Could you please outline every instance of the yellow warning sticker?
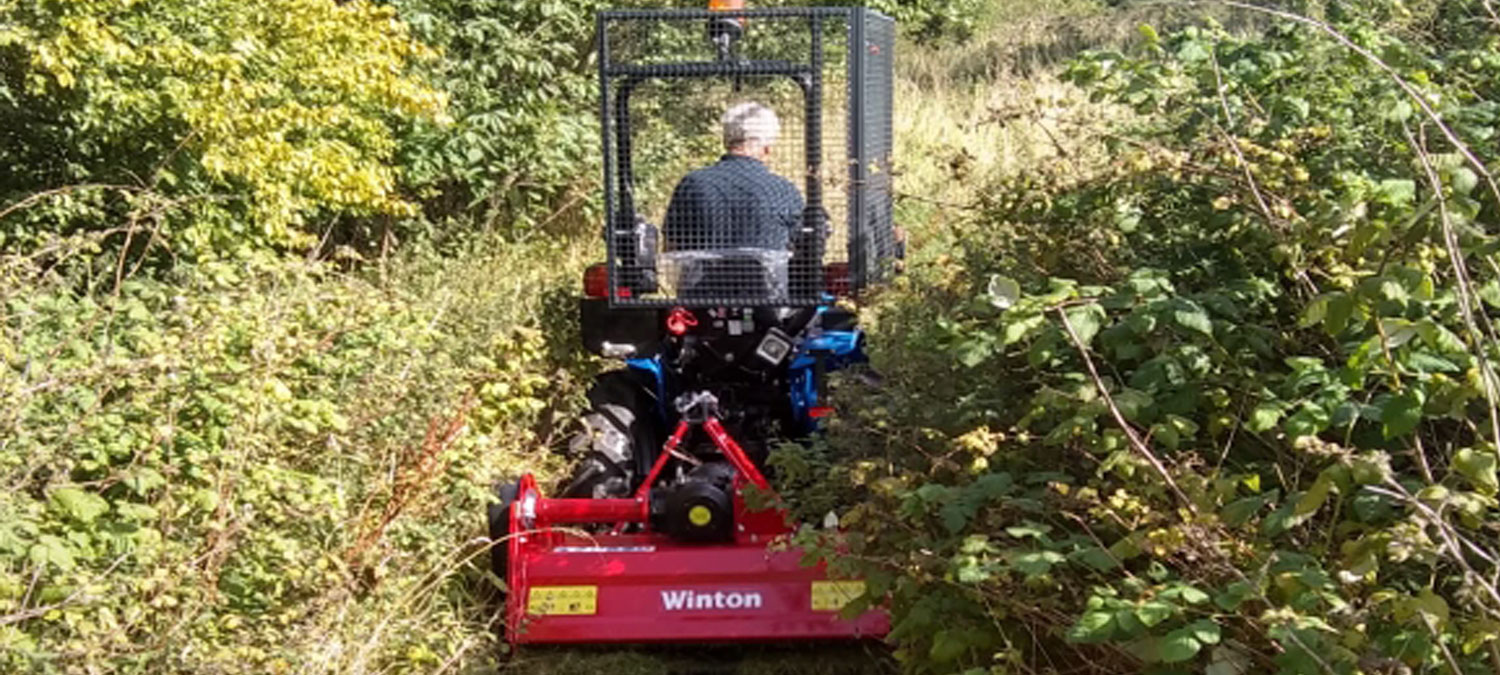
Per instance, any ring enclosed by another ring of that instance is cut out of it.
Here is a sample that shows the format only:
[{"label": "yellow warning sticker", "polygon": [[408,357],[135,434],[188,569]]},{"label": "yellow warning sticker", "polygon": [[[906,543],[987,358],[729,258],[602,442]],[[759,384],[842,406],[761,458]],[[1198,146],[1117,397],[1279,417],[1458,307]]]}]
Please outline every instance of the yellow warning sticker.
[{"label": "yellow warning sticker", "polygon": [[534,587],[530,589],[527,605],[527,613],[535,615],[594,615],[597,610],[597,586],[552,586],[550,587]]},{"label": "yellow warning sticker", "polygon": [[865,581],[813,581],[811,595],[811,607],[813,611],[838,611],[865,592]]}]

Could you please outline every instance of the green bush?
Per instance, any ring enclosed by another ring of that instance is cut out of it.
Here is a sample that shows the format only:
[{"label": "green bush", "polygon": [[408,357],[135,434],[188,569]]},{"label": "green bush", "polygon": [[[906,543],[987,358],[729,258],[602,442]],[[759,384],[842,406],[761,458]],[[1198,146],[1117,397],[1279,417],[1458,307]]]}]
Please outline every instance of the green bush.
[{"label": "green bush", "polygon": [[87,265],[55,265],[58,258],[89,254],[88,248],[0,258],[0,485],[0,671],[74,672],[101,667],[117,672],[352,672],[431,669],[444,662],[491,663],[496,652],[483,516],[493,482],[523,470],[549,470],[546,449],[570,412],[583,368],[574,359],[576,336],[560,301],[572,297],[579,252],[562,244],[532,243],[469,251],[461,260],[394,259],[381,279],[341,274],[327,264],[294,262],[181,265],[168,279],[129,277],[114,292],[114,275],[90,279]]},{"label": "green bush", "polygon": [[596,207],[598,138],[596,64],[594,57],[594,11],[608,5],[599,1],[515,0],[399,0],[393,4],[418,37],[442,51],[443,58],[433,64],[431,77],[452,99],[453,125],[419,125],[405,138],[401,162],[425,201],[429,218],[440,223],[450,218],[468,228],[475,220],[488,229],[524,230],[563,208]]},{"label": "green bush", "polygon": [[841,489],[847,533],[803,536],[846,572],[868,578],[872,598],[889,592],[899,656],[912,672],[1406,672],[1493,672],[1500,660],[1496,453],[1496,342],[1490,318],[1500,307],[1494,228],[1500,196],[1493,183],[1500,40],[1475,3],[1449,3],[1420,16],[1378,2],[1334,7],[1332,26],[1289,22],[1253,38],[1194,28],[1162,39],[1146,28],[1141,54],[1092,53],[1074,63],[1069,75],[1099,98],[1134,108],[1139,124],[1107,132],[1113,160],[1101,176],[1078,176],[1065,161],[989,187],[979,195],[979,216],[930,238],[905,279],[877,301],[869,317],[883,390],[845,386],[841,409],[852,411],[822,448],[784,452],[778,461],[817,516]]},{"label": "green bush", "polygon": [[0,4],[0,123],[7,132],[0,159],[9,169],[0,184],[0,248],[15,251],[37,246],[58,232],[124,230],[181,258],[211,257],[270,247],[307,248],[334,217],[409,216],[414,209],[400,192],[393,156],[397,125],[440,115],[444,97],[409,74],[412,65],[431,53],[410,38],[390,10],[364,2],[338,3],[292,0],[267,2],[90,0],[82,2]]}]

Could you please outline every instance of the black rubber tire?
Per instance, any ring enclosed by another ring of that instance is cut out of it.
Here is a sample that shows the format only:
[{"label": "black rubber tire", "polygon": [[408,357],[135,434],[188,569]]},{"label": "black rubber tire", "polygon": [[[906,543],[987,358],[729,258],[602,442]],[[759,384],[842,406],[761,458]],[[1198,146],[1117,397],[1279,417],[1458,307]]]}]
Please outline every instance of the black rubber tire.
[{"label": "black rubber tire", "polygon": [[507,591],[508,557],[510,526],[509,512],[518,495],[519,485],[518,481],[508,481],[495,486],[498,501],[488,505],[487,514],[489,536],[493,543],[490,552],[491,570],[499,580],[497,587],[502,607]]},{"label": "black rubber tire", "polygon": [[[600,375],[589,391],[590,409],[580,420],[581,429],[575,434],[570,447],[577,455],[577,463],[569,479],[559,487],[558,496],[569,498],[623,498],[633,492],[663,440],[655,395],[647,379],[635,371],[621,370]],[[641,448],[652,448],[650,452],[642,453]]]}]

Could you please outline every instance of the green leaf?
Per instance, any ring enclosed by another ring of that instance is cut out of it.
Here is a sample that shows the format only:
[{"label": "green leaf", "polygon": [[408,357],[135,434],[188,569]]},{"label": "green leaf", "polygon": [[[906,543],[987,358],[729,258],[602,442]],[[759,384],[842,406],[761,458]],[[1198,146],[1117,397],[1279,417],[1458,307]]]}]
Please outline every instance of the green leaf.
[{"label": "green leaf", "polygon": [[1080,550],[1070,555],[1071,559],[1088,567],[1100,572],[1107,572],[1119,567],[1119,562],[1106,549],[1095,546]]},{"label": "green leaf", "polygon": [[1383,435],[1388,439],[1404,435],[1413,431],[1421,421],[1423,404],[1422,397],[1413,389],[1405,392],[1400,395],[1386,399],[1380,410],[1380,418],[1383,425]]},{"label": "green leaf", "polygon": [[998,275],[992,275],[987,288],[990,301],[994,306],[1002,310],[1006,310],[1014,306],[1021,299],[1021,288],[1018,282],[1013,279]]},{"label": "green leaf", "polygon": [[1351,477],[1356,485],[1380,484],[1385,482],[1393,477],[1389,455],[1383,452],[1370,452],[1355,458],[1350,462]]},{"label": "green leaf", "polygon": [[1033,551],[1013,557],[1010,561],[1011,566],[1029,577],[1041,576],[1049,572],[1054,564],[1062,562],[1065,558],[1059,553],[1052,551]]},{"label": "green leaf", "polygon": [[1167,663],[1176,663],[1186,661],[1196,656],[1201,649],[1202,644],[1195,636],[1195,631],[1190,628],[1181,628],[1166,635],[1162,640],[1159,647],[1159,655],[1162,662]]},{"label": "green leaf", "polygon": [[1195,587],[1191,586],[1185,586],[1180,589],[1178,596],[1184,601],[1190,604],[1200,604],[1206,602],[1210,599],[1209,595]]},{"label": "green leaf", "polygon": [[1411,118],[1415,111],[1411,103],[1404,98],[1397,100],[1394,104],[1381,108],[1381,116],[1390,121],[1397,122],[1403,122]]},{"label": "green leaf", "polygon": [[1140,605],[1135,611],[1136,616],[1146,627],[1153,627],[1171,617],[1177,609],[1168,603],[1157,600],[1151,600]]},{"label": "green leaf", "polygon": [[1478,294],[1483,302],[1493,308],[1500,308],[1500,281],[1496,281],[1492,280],[1484,285],[1478,290]]},{"label": "green leaf", "polygon": [[944,526],[950,534],[959,534],[967,525],[973,510],[958,501],[944,506],[940,511],[940,517]]},{"label": "green leaf", "polygon": [[1382,198],[1390,205],[1400,207],[1409,206],[1415,201],[1416,186],[1415,181],[1408,179],[1389,179],[1379,182],[1378,191]]},{"label": "green leaf", "polygon": [[109,505],[103,498],[95,494],[76,488],[69,487],[54,490],[48,495],[49,505],[56,511],[66,515],[84,524],[89,524],[108,511]]},{"label": "green leaf", "polygon": [[1174,311],[1173,317],[1177,324],[1183,327],[1211,337],[1213,333],[1212,322],[1207,312],[1193,304],[1190,309],[1181,309]]},{"label": "green leaf", "polygon": [[50,564],[63,571],[71,571],[76,565],[71,549],[63,539],[52,535],[44,535],[28,550],[28,556],[35,565],[46,565]]},{"label": "green leaf", "polygon": [[1258,404],[1252,412],[1246,426],[1251,432],[1262,433],[1274,428],[1280,419],[1285,405],[1280,402],[1273,401]]},{"label": "green leaf", "polygon": [[1050,526],[1043,524],[1028,522],[1024,524],[1005,528],[1005,532],[1010,536],[1017,539],[1031,538],[1045,541],[1047,532],[1051,530]]},{"label": "green leaf", "polygon": [[1206,645],[1210,645],[1219,644],[1221,637],[1221,628],[1216,622],[1211,619],[1200,619],[1189,625],[1188,628],[1192,633],[1193,637],[1199,642]]},{"label": "green leaf", "polygon": [[1327,501],[1330,494],[1336,492],[1337,488],[1330,473],[1326,469],[1308,490],[1297,500],[1293,504],[1291,525],[1294,526],[1303,522],[1318,512]]},{"label": "green leaf", "polygon": [[1145,414],[1154,402],[1153,398],[1145,392],[1132,388],[1127,387],[1112,396],[1116,405],[1127,420],[1134,422],[1141,422]]},{"label": "green leaf", "polygon": [[1214,597],[1214,603],[1221,609],[1231,612],[1236,611],[1243,602],[1250,597],[1252,590],[1251,585],[1244,581],[1236,581],[1231,583],[1221,592]]},{"label": "green leaf", "polygon": [[1314,299],[1305,307],[1299,320],[1299,326],[1306,328],[1319,324],[1325,321],[1329,306],[1329,295],[1325,294]]},{"label": "green leaf", "polygon": [[1455,334],[1447,328],[1433,320],[1424,320],[1413,326],[1423,341],[1441,353],[1452,354],[1458,354],[1467,353],[1468,349],[1464,342]]},{"label": "green leaf", "polygon": [[1462,476],[1482,494],[1493,497],[1500,489],[1500,482],[1497,482],[1497,461],[1494,453],[1487,450],[1476,450],[1472,448],[1463,448],[1454,454],[1451,466],[1456,472]]},{"label": "green leaf", "polygon": [[1157,31],[1149,24],[1142,23],[1138,25],[1137,30],[1146,41],[1148,45],[1154,46],[1160,44],[1160,37]]},{"label": "green leaf", "polygon": [[1449,605],[1444,598],[1436,594],[1431,589],[1423,588],[1419,595],[1409,600],[1409,608],[1424,621],[1424,625],[1429,625],[1436,630],[1440,630],[1446,626],[1450,617]]},{"label": "green leaf", "polygon": [[1473,192],[1478,185],[1479,179],[1476,173],[1468,167],[1460,167],[1452,171],[1451,180],[1451,185],[1453,190],[1456,195],[1467,195]]},{"label": "green leaf", "polygon": [[1269,493],[1243,498],[1226,505],[1220,512],[1220,518],[1226,525],[1237,527],[1242,525],[1273,500],[1276,490]]},{"label": "green leaf", "polygon": [[1150,430],[1150,438],[1159,443],[1165,448],[1171,450],[1177,450],[1180,444],[1181,437],[1176,427],[1166,423],[1159,423],[1152,426]]},{"label": "green leaf", "polygon": [[1347,293],[1335,293],[1329,295],[1327,310],[1323,325],[1325,332],[1331,336],[1336,336],[1347,327],[1356,307],[1354,297]]},{"label": "green leaf", "polygon": [[1444,358],[1421,352],[1410,352],[1402,360],[1406,366],[1421,374],[1442,373],[1456,373],[1462,370],[1458,365]]},{"label": "green leaf", "polygon": [[1072,643],[1096,644],[1107,640],[1113,635],[1116,623],[1113,613],[1108,611],[1091,611],[1082,615],[1067,633],[1067,640]]},{"label": "green leaf", "polygon": [[1312,402],[1305,402],[1299,411],[1286,420],[1283,426],[1286,433],[1293,440],[1306,436],[1312,436],[1326,429],[1330,421],[1330,416],[1326,409]]},{"label": "green leaf", "polygon": [[1045,323],[1044,316],[1034,313],[1025,316],[1009,317],[1004,324],[1003,333],[1003,344],[1008,346],[1024,339],[1036,329]]},{"label": "green leaf", "polygon": [[992,356],[994,352],[992,341],[984,338],[988,336],[981,336],[960,344],[954,349],[958,362],[966,368],[973,368],[984,362]]},{"label": "green leaf", "polygon": [[1289,530],[1295,525],[1293,512],[1294,504],[1289,502],[1276,509],[1264,519],[1261,525],[1261,532],[1268,537],[1275,537]]},{"label": "green leaf", "polygon": [[1196,40],[1190,40],[1183,43],[1179,48],[1176,55],[1178,59],[1187,62],[1201,62],[1210,59],[1210,52],[1208,47],[1204,45],[1202,41]]},{"label": "green leaf", "polygon": [[1073,329],[1082,344],[1089,345],[1093,339],[1098,333],[1106,317],[1104,309],[1096,303],[1089,304],[1070,308],[1064,313],[1068,323]]},{"label": "green leaf", "polygon": [[933,637],[933,642],[929,652],[929,658],[938,663],[950,663],[957,660],[968,648],[967,642],[963,639],[958,631],[940,630]]}]

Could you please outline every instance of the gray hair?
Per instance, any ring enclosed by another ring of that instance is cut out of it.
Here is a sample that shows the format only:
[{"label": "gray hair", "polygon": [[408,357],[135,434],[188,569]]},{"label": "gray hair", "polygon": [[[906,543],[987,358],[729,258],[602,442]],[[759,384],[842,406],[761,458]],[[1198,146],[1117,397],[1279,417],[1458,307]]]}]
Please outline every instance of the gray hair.
[{"label": "gray hair", "polygon": [[781,125],[776,113],[766,106],[753,102],[745,102],[732,106],[723,117],[723,138],[726,148],[732,149],[742,146],[757,146],[764,147],[772,145],[780,135]]}]

